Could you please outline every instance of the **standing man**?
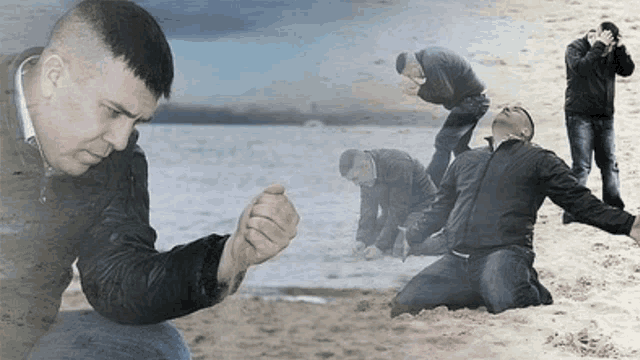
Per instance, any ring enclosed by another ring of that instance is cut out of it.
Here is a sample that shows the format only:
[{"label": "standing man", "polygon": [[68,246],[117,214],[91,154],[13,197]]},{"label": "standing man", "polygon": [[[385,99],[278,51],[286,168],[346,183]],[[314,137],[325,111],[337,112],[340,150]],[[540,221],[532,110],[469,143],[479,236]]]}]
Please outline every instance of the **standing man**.
[{"label": "standing man", "polygon": [[444,305],[451,309],[484,306],[491,313],[499,313],[508,309],[553,303],[551,294],[539,281],[534,267],[533,232],[538,211],[547,197],[563,208],[577,215],[586,223],[613,234],[625,234],[640,242],[640,219],[618,208],[605,204],[592,195],[589,189],[579,184],[564,161],[552,152],[530,143],[534,133],[533,121],[526,111],[519,107],[507,107],[496,116],[492,124],[492,137],[489,147],[471,150],[456,158],[447,170],[432,206],[425,210],[422,217],[407,229],[408,242],[418,243],[443,226],[452,250],[417,274],[393,300],[391,317],[406,313],[416,314],[421,310]]},{"label": "standing man", "polygon": [[427,168],[427,172],[436,186],[438,186],[446,169],[449,164],[452,152],[456,156],[469,149],[469,144],[473,132],[480,118],[485,114],[489,107],[490,101],[486,94],[486,86],[477,76],[466,59],[452,51],[441,47],[430,47],[416,53],[411,51],[399,54],[396,61],[396,69],[398,73],[404,76],[413,83],[407,89],[408,93],[419,96],[424,101],[435,104],[441,104],[450,112],[444,124],[435,139],[435,152]]},{"label": "standing man", "polygon": [[[135,125],[150,121],[162,96],[169,98],[173,76],[173,62],[170,48],[159,25],[147,11],[130,1],[87,0],[76,5],[56,23],[45,47],[30,49],[20,54],[0,55],[0,359],[24,359],[30,352],[33,359],[79,359],[152,358],[181,359],[190,357],[188,348],[175,328],[165,321],[214,305],[236,291],[248,267],[265,261],[283,250],[295,235],[299,217],[280,185],[272,185],[250,203],[240,217],[235,234],[223,236],[212,234],[165,252],[155,250],[156,233],[149,223],[149,196],[147,186],[147,164],[144,153],[136,143],[138,136]],[[57,320],[62,294],[72,279],[72,264],[76,259],[84,293],[97,313],[83,314],[67,313]]]},{"label": "standing man", "polygon": [[[615,74],[626,77],[632,74],[635,66],[625,46],[620,43],[620,35],[618,27],[610,22],[603,22],[597,29],[589,32],[583,37],[574,41],[567,46],[565,58],[567,77],[567,87],[565,97],[565,118],[572,159],[572,170],[581,185],[585,185],[591,169],[592,157],[595,156],[596,165],[600,168],[603,186],[602,199],[605,203],[623,209],[624,205],[620,192],[619,171],[615,155],[615,141],[613,117],[614,111]],[[563,215],[563,223],[569,223],[577,219],[566,211]]]},{"label": "standing man", "polygon": [[343,152],[340,158],[339,169],[342,176],[360,186],[361,194],[360,215],[356,236],[357,248],[365,249],[365,256],[374,258],[392,250],[398,234],[398,227],[411,222],[433,199],[436,189],[422,164],[403,151],[392,149],[357,150],[350,149]]}]

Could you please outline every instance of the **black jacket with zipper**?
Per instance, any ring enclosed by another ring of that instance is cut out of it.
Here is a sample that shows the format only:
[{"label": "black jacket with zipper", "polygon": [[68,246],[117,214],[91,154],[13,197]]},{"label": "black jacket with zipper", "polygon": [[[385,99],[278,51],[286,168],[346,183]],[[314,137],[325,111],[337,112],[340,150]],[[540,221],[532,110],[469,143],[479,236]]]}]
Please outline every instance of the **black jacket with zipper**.
[{"label": "black jacket with zipper", "polygon": [[605,49],[604,43],[597,41],[591,47],[586,36],[574,41],[567,46],[565,57],[567,84],[565,95],[565,112],[569,114],[573,113],[592,116],[612,117],[614,112],[615,78],[616,74],[624,77],[629,76],[633,73],[635,66],[624,45],[618,47],[606,56],[602,56]]},{"label": "black jacket with zipper", "polygon": [[591,194],[590,190],[579,184],[564,161],[552,152],[535,145],[517,140],[509,140],[501,144],[496,151],[491,151],[489,147],[467,151],[456,158],[446,172],[434,202],[424,213],[415,226],[408,230],[408,238],[426,237],[444,226],[446,235],[454,250],[463,253],[481,252],[511,245],[519,245],[532,248],[533,231],[538,211],[546,197],[584,222],[613,234],[629,234],[635,217],[622,210],[605,204]]}]

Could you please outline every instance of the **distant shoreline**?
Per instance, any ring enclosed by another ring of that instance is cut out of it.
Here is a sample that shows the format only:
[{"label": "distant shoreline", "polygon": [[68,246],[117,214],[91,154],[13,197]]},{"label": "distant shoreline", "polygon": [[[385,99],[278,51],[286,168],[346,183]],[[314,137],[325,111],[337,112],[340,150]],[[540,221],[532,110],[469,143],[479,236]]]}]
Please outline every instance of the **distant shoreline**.
[{"label": "distant shoreline", "polygon": [[375,111],[367,110],[347,111],[331,113],[303,113],[295,109],[274,111],[258,107],[240,111],[226,107],[194,107],[174,105],[162,105],[151,122],[154,124],[180,124],[213,125],[217,124],[258,125],[294,125],[311,127],[330,126],[360,126],[364,125],[381,126],[405,126],[440,127],[444,121],[444,116],[438,116],[426,111]]}]

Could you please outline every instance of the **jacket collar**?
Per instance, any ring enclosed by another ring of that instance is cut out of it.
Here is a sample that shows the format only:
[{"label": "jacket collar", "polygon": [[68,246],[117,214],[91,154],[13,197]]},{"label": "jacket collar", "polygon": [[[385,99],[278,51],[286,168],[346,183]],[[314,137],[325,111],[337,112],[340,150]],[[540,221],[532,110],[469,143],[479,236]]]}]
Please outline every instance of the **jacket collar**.
[{"label": "jacket collar", "polygon": [[24,65],[30,61],[39,58],[35,55],[28,58],[21,62],[14,75],[15,90],[14,101],[17,107],[17,114],[22,132],[23,138],[29,143],[35,146],[36,138],[35,130],[33,124],[27,105],[24,89],[23,75],[24,73]]},{"label": "jacket collar", "polygon": [[[25,60],[33,56],[38,56],[42,53],[43,47],[34,47],[36,48],[31,48],[21,53],[8,58],[5,64],[7,67],[6,72],[2,77],[6,82],[6,86],[2,86],[4,91],[0,100],[9,102],[15,106],[18,104],[18,95],[16,89],[16,73]],[[7,124],[5,124],[12,132],[15,132],[15,140],[19,142],[24,142],[25,140],[24,131],[20,123],[18,112],[11,111],[5,114]]]},{"label": "jacket collar", "polygon": [[510,138],[506,139],[501,142],[496,144],[494,139],[493,136],[488,136],[484,138],[488,143],[488,147],[491,152],[495,152],[496,151],[500,148],[507,145],[508,144],[512,144],[517,142],[521,142],[524,143],[524,140],[517,138]]},{"label": "jacket collar", "polygon": [[[43,49],[42,47],[29,49],[19,54],[0,56],[0,82],[2,90],[0,93],[0,104],[2,104],[3,109],[0,115],[0,131],[2,139],[2,152],[4,157],[3,162],[9,161],[13,164],[15,171],[29,171],[44,172],[44,167],[43,160],[37,147],[30,145],[25,141],[24,132],[19,119],[18,111],[16,106],[17,100],[15,77],[17,70],[23,62],[30,57],[40,55]],[[15,160],[8,160],[12,158]]]}]

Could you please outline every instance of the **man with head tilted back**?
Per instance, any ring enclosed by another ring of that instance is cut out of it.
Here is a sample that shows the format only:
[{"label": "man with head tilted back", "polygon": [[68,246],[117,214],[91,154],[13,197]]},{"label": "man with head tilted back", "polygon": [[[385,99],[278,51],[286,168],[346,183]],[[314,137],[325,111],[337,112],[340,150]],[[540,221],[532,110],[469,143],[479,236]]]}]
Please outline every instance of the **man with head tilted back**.
[{"label": "man with head tilted back", "polygon": [[[236,291],[248,267],[267,260],[283,250],[295,236],[299,217],[281,185],[272,185],[252,200],[240,216],[237,229],[231,236],[211,234],[163,253],[155,250],[156,233],[149,223],[149,196],[147,188],[147,163],[143,151],[136,143],[138,136],[135,125],[150,121],[161,97],[169,98],[173,76],[173,62],[170,48],[161,28],[147,11],[130,1],[87,0],[75,5],[55,24],[46,46],[0,57],[0,288],[0,359],[86,359],[151,358],[176,359],[189,358],[189,351],[177,330],[167,321],[215,304]],[[62,293],[72,279],[72,263],[77,260],[83,291],[95,312],[58,314]]]},{"label": "man with head tilted back", "polygon": [[443,228],[451,247],[449,252],[416,275],[397,295],[392,302],[391,317],[406,313],[416,314],[423,310],[444,305],[451,309],[485,306],[490,313],[499,313],[509,309],[552,304],[552,294],[541,284],[534,266],[533,231],[539,209],[547,197],[565,210],[569,209],[586,223],[613,234],[627,235],[640,243],[640,218],[618,208],[605,204],[578,182],[562,159],[550,151],[531,143],[534,133],[534,121],[526,110],[517,106],[508,106],[495,116],[489,146],[468,151],[456,158],[447,170],[432,205],[423,211],[422,217],[408,227],[406,236],[410,243],[420,243],[436,230]]}]

